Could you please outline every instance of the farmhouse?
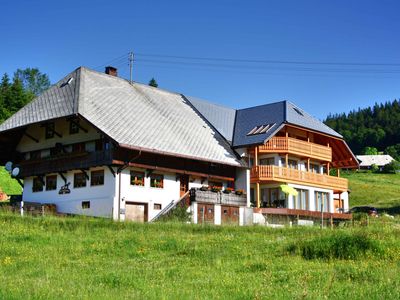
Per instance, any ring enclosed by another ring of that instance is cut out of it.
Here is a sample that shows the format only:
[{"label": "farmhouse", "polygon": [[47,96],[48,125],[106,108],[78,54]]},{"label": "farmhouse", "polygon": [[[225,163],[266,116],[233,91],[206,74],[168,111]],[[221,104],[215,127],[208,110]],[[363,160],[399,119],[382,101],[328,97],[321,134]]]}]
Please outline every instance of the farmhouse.
[{"label": "farmhouse", "polygon": [[[12,162],[12,167],[18,171],[13,174],[24,181],[23,201],[55,204],[60,213],[81,214],[113,218],[117,220],[151,221],[168,211],[179,203],[188,205],[194,223],[208,222],[218,224],[228,222],[247,224],[257,221],[279,222],[283,219],[321,218],[321,210],[326,218],[334,219],[349,218],[340,212],[348,208],[348,184],[346,179],[340,178],[340,168],[357,168],[358,162],[340,135],[289,101],[284,101],[238,110],[220,106],[199,99],[128,81],[118,77],[116,68],[107,67],[104,74],[80,66],[0,125],[0,163]],[[335,177],[330,175],[331,167],[337,169]]]},{"label": "farmhouse", "polygon": [[358,160],[360,169],[369,169],[374,165],[381,169],[386,165],[390,163],[395,159],[389,155],[357,155],[356,157]]}]

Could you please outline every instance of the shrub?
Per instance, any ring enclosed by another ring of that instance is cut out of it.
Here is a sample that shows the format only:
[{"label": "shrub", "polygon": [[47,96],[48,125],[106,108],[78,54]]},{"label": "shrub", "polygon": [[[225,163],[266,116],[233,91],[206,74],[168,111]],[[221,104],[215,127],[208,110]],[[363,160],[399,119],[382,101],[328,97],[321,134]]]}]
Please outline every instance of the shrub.
[{"label": "shrub", "polygon": [[386,173],[396,173],[400,171],[400,162],[393,160],[391,163],[387,164],[383,167],[383,171]]},{"label": "shrub", "polygon": [[364,257],[368,254],[381,255],[383,251],[379,242],[370,238],[364,234],[352,234],[341,232],[329,236],[313,238],[313,239],[298,243],[292,244],[288,247],[288,251],[293,254],[299,254],[304,258],[309,260],[314,259],[330,260],[335,259],[350,259],[352,260]]},{"label": "shrub", "polygon": [[379,171],[379,167],[375,164],[372,164],[371,167],[371,171],[375,173]]},{"label": "shrub", "polygon": [[191,218],[191,213],[187,212],[187,207],[183,206],[176,206],[175,208],[170,211],[165,215],[161,216],[158,220],[158,221],[163,222],[190,222]]}]

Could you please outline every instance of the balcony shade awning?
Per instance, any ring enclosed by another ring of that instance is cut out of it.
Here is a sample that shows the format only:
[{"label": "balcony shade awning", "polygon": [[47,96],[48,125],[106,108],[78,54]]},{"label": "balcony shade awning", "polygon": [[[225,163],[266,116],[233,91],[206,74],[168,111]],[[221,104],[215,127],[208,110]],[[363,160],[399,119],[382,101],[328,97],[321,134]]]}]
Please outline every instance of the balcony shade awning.
[{"label": "balcony shade awning", "polygon": [[288,185],[280,185],[281,190],[286,194],[296,196],[298,195],[298,193],[296,189]]}]

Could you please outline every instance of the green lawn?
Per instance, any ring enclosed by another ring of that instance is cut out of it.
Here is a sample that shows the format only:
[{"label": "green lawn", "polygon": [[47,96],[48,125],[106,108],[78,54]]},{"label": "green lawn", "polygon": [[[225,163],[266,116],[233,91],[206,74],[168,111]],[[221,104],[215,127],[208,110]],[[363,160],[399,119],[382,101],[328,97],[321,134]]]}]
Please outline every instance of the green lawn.
[{"label": "green lawn", "polygon": [[118,223],[107,220],[84,218],[34,218],[0,213],[0,299],[248,299],[400,299],[400,230],[398,220],[372,225],[366,227],[334,229],[300,228],[273,229],[255,226],[251,227],[223,227],[182,224],[144,224]]},{"label": "green lawn", "polygon": [[0,167],[0,188],[1,190],[9,195],[17,194],[21,194],[22,192],[21,186],[19,184],[16,180],[11,178],[10,176],[4,168],[5,167]]},{"label": "green lawn", "polygon": [[396,214],[400,214],[400,174],[380,174],[360,172],[349,172],[351,173],[341,172],[342,176],[349,179],[349,187],[351,191],[350,198],[350,207],[361,205],[372,205],[383,211]]}]

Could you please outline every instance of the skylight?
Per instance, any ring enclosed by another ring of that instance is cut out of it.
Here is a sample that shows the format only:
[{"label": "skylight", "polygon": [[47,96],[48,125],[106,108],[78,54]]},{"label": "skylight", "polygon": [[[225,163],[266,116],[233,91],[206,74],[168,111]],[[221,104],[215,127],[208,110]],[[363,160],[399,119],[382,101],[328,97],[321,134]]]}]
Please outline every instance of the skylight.
[{"label": "skylight", "polygon": [[303,114],[298,108],[294,107],[293,108],[299,115],[304,116]]},{"label": "skylight", "polygon": [[261,125],[254,127],[248,134],[247,132],[247,136],[260,134],[264,134],[265,133],[276,124],[274,122],[273,124],[269,124]]}]

